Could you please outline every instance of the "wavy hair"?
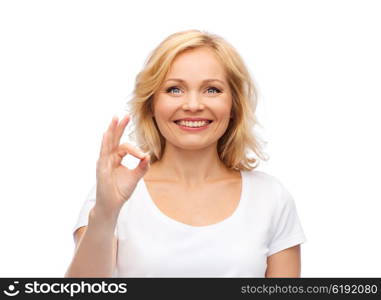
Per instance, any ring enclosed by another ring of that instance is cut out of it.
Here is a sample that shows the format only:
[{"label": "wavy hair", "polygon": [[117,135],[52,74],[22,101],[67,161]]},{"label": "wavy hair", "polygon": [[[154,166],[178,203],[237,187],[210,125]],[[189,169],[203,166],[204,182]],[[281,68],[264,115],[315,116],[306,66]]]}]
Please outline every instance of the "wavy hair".
[{"label": "wavy hair", "polygon": [[[127,111],[131,119],[131,130],[128,136],[142,151],[150,154],[152,163],[160,159],[164,153],[165,139],[160,132],[153,117],[153,98],[165,79],[171,65],[176,56],[188,49],[194,49],[200,47],[209,47],[214,53],[224,68],[228,83],[232,92],[232,117],[225,132],[217,142],[217,151],[220,159],[228,169],[243,170],[251,170],[259,166],[259,159],[269,160],[262,148],[267,143],[261,139],[255,131],[255,125],[263,127],[256,118],[255,113],[257,105],[257,98],[255,86],[249,72],[240,56],[231,44],[218,35],[194,29],[178,32],[170,35],[153,50],[145,62],[143,69],[137,74],[132,99],[127,102]],[[250,151],[254,152],[257,157],[249,157]]]}]

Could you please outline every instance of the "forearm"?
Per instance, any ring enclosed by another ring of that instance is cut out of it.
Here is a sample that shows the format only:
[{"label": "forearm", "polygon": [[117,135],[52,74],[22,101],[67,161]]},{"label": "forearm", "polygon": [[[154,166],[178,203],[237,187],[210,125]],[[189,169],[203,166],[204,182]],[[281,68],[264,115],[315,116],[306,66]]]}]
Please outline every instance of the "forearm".
[{"label": "forearm", "polygon": [[116,263],[116,252],[114,240],[114,232],[117,221],[117,214],[105,216],[102,212],[95,207],[90,211],[89,218],[89,222],[86,230],[78,244],[72,261],[64,277],[111,277]]}]

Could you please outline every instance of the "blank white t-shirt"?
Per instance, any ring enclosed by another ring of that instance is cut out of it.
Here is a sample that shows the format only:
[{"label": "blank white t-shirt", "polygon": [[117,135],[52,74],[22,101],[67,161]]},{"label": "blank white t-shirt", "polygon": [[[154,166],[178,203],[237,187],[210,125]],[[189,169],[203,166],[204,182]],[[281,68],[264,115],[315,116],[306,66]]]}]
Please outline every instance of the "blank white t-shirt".
[{"label": "blank white t-shirt", "polygon": [[[241,171],[242,181],[241,199],[237,207],[231,216],[215,224],[204,226],[191,226],[175,220],[164,214],[151,199],[143,178],[139,181],[134,192],[122,208],[118,217],[115,234],[118,238],[117,262],[113,277],[264,277],[267,266],[267,257],[284,249],[303,243],[307,240],[303,231],[297,212],[294,199],[280,181],[274,177],[262,171],[253,170],[251,171]],[[95,184],[84,202],[77,221],[73,229],[73,235],[77,228],[88,224],[89,211],[95,203]]]}]

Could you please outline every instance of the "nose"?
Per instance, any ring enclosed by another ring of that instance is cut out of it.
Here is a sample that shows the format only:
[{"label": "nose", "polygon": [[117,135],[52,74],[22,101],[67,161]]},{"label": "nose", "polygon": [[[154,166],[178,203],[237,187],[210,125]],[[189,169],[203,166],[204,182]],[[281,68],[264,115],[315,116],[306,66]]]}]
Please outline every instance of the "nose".
[{"label": "nose", "polygon": [[194,111],[202,110],[204,109],[204,105],[202,102],[202,97],[201,97],[195,92],[193,93],[189,93],[184,102],[183,107],[184,110],[189,110],[193,112]]}]

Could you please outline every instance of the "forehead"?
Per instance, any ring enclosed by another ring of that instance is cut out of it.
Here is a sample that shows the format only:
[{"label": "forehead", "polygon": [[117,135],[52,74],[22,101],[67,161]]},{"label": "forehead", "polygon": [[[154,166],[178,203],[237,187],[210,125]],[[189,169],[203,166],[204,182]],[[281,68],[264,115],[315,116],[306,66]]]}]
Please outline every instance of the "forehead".
[{"label": "forehead", "polygon": [[204,47],[201,48],[191,49],[185,51],[177,56],[172,63],[167,74],[166,79],[174,77],[180,77],[186,80],[194,78],[217,78],[221,80],[225,80],[225,74],[224,67],[218,59],[215,53],[211,49]]}]

